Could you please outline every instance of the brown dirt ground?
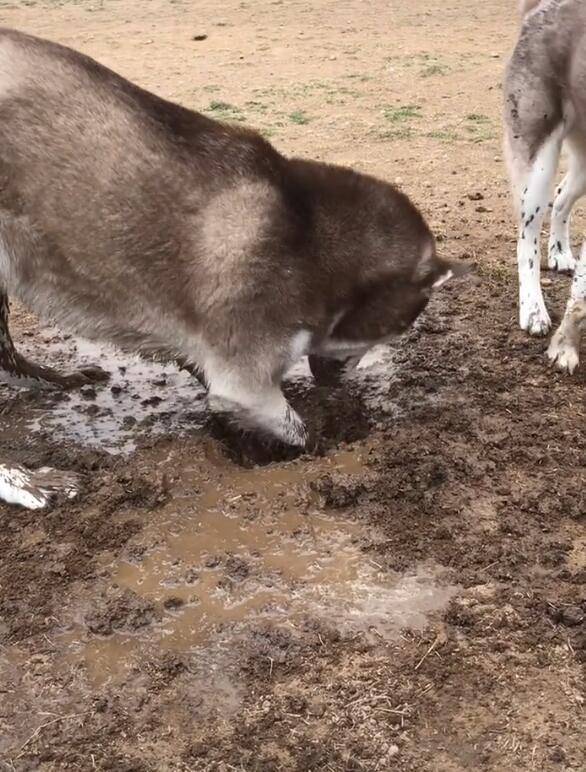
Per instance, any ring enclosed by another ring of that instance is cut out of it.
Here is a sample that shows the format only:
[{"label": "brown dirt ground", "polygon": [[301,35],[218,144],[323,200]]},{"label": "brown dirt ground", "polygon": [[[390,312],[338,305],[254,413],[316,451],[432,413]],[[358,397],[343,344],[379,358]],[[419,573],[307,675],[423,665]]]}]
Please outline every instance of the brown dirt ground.
[{"label": "brown dirt ground", "polygon": [[[39,515],[0,505],[0,650],[12,664],[0,673],[0,768],[8,770],[408,770],[429,771],[584,770],[585,549],[584,514],[586,509],[585,366],[571,379],[546,370],[543,340],[528,340],[516,327],[514,240],[499,138],[500,84],[505,56],[514,38],[516,4],[511,0],[410,0],[329,0],[169,1],[17,2],[0,2],[0,22],[75,46],[157,93],[225,119],[244,120],[266,132],[281,150],[347,164],[399,183],[419,203],[440,238],[444,254],[473,262],[476,275],[443,291],[420,326],[402,341],[379,410],[364,411],[357,386],[328,396],[307,390],[292,395],[299,409],[324,431],[326,451],[341,445],[368,457],[364,469],[353,474],[322,474],[315,485],[329,508],[379,537],[360,541],[364,556],[388,572],[403,571],[432,558],[461,588],[443,615],[422,632],[407,631],[392,641],[381,641],[308,617],[296,626],[256,621],[234,636],[220,681],[193,652],[151,653],[123,683],[88,688],[82,668],[58,666],[61,622],[83,597],[88,635],[107,636],[117,629],[138,630],[157,623],[162,608],[114,587],[105,564],[129,550],[138,549],[148,520],[171,501],[189,466],[189,479],[220,482],[232,463],[206,429],[144,441],[128,461],[53,440],[50,433],[30,434],[22,427],[33,397],[0,392],[0,449],[5,457],[85,472],[88,482],[82,499]],[[560,315],[569,281],[555,276],[546,278],[549,307]],[[237,582],[249,569],[232,559],[219,567],[226,582]],[[36,334],[33,322],[21,313],[16,332]],[[317,460],[306,456],[294,463],[309,476]],[[245,496],[235,510],[249,516],[250,499]],[[230,683],[238,684],[238,698],[231,699]]]}]

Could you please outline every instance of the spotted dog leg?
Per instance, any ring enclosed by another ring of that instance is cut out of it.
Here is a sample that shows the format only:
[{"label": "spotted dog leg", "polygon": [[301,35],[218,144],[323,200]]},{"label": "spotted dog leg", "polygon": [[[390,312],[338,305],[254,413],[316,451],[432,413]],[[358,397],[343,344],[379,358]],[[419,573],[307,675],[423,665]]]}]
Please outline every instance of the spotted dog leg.
[{"label": "spotted dog leg", "polygon": [[6,293],[0,289],[0,376],[12,383],[25,386],[40,382],[53,384],[64,389],[75,388],[91,382],[100,382],[108,379],[108,374],[99,367],[87,367],[70,374],[63,374],[56,371],[51,368],[30,362],[17,352],[11,337],[8,324],[9,314],[9,301]]},{"label": "spotted dog leg", "polygon": [[562,323],[553,337],[548,350],[548,356],[551,362],[559,369],[572,374],[579,363],[579,352],[582,334],[586,324],[586,242],[582,248],[581,255],[577,264],[572,284],[571,294]]},{"label": "spotted dog leg", "polygon": [[557,190],[551,217],[551,230],[548,251],[547,265],[550,269],[562,272],[570,272],[574,270],[576,263],[572,253],[570,238],[570,219],[572,210],[577,201],[586,194],[586,152],[582,144],[570,138],[566,141],[569,151],[569,172]]},{"label": "spotted dog leg", "polygon": [[563,136],[560,131],[556,131],[546,139],[530,165],[520,203],[520,225],[517,252],[519,279],[519,317],[520,327],[533,335],[546,335],[551,326],[551,321],[545,305],[540,282],[540,236],[541,228],[548,206],[552,184],[559,160]]}]

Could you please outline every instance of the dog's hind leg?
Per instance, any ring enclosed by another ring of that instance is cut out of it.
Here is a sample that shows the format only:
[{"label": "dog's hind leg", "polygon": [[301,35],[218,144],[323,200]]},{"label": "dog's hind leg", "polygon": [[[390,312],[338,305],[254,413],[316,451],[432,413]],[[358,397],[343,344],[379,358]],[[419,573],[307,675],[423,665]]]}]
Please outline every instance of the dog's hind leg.
[{"label": "dog's hind leg", "polygon": [[561,370],[571,373],[575,370],[579,363],[579,353],[582,333],[586,326],[586,242],[582,247],[581,254],[576,267],[572,283],[571,294],[562,323],[553,337],[548,350],[548,356],[551,362]]},{"label": "dog's hind leg", "polygon": [[98,382],[108,379],[108,374],[97,367],[87,367],[70,374],[62,374],[51,368],[30,362],[16,350],[9,329],[9,302],[6,292],[0,288],[0,376],[13,383],[24,386],[34,383],[44,382],[56,385],[64,389],[75,388],[91,382]]},{"label": "dog's hind leg", "polygon": [[573,271],[576,263],[572,253],[570,238],[570,219],[572,210],[577,201],[586,194],[586,147],[571,136],[566,141],[570,157],[568,173],[556,191],[556,195],[551,216],[551,230],[549,242],[547,265],[550,269],[564,272]]},{"label": "dog's hind leg", "polygon": [[[522,177],[522,188],[518,194],[519,226],[517,253],[519,280],[519,320],[521,328],[533,335],[545,335],[551,327],[551,321],[544,302],[540,281],[540,237],[543,220],[548,208],[552,186],[559,161],[563,136],[563,129],[557,129],[544,140],[534,157],[529,161],[526,172]],[[510,156],[513,164],[519,163],[514,152]]]},{"label": "dog's hind leg", "polygon": [[565,115],[560,95],[547,79],[529,69],[522,48],[514,54],[509,66],[505,86],[506,99],[505,118],[505,148],[519,225],[517,252],[519,279],[519,320],[521,328],[533,335],[545,335],[552,326],[544,301],[540,281],[540,264],[541,260],[540,239],[542,224],[548,209],[563,142],[570,124],[569,116]]}]

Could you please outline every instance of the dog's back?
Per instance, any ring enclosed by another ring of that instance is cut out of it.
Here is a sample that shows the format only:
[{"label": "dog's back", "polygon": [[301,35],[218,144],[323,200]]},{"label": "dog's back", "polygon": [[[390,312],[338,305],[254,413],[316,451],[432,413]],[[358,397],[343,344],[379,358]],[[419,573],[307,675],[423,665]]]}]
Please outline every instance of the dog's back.
[{"label": "dog's back", "polygon": [[[215,281],[226,291],[229,278],[234,286],[238,266],[223,262],[222,253],[240,254],[251,248],[278,202],[282,157],[256,133],[225,126],[147,93],[84,56],[54,44],[3,29],[0,35],[0,228],[13,262],[5,270],[9,287],[37,311],[86,335],[105,334],[121,343],[138,329],[165,338],[160,307],[172,308],[173,337],[181,336],[181,326],[192,327],[211,299],[204,286]],[[217,276],[228,267],[232,276]]]}]

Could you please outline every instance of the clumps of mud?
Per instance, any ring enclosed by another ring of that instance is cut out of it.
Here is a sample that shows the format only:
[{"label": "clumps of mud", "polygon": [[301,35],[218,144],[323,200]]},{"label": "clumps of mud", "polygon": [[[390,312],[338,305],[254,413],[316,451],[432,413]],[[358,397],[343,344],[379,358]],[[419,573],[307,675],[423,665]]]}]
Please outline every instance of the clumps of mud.
[{"label": "clumps of mud", "polygon": [[123,590],[117,587],[111,587],[106,590],[96,599],[95,606],[86,614],[84,622],[90,633],[105,636],[121,631],[130,632],[136,632],[150,625],[161,618],[161,614],[157,610],[154,603],[147,601],[128,589]]}]

